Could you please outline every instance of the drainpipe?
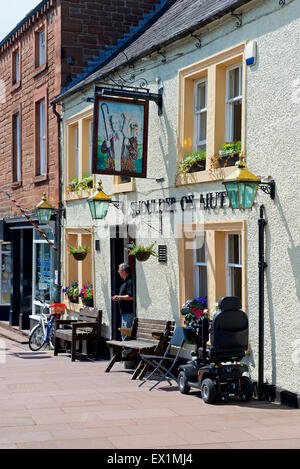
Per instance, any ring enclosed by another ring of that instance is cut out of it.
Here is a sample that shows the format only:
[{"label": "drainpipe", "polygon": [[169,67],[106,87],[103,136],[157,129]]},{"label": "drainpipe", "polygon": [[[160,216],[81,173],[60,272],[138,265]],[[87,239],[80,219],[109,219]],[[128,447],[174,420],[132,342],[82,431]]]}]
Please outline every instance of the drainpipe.
[{"label": "drainpipe", "polygon": [[58,209],[55,214],[55,222],[57,238],[57,267],[58,271],[57,286],[57,301],[60,302],[61,300],[61,292],[62,286],[61,277],[61,256],[62,258],[61,251],[62,223],[62,218],[64,215],[64,209],[62,201],[62,168],[61,161],[61,123],[62,119],[56,108],[56,103],[51,102],[53,112],[57,119],[58,151]]}]

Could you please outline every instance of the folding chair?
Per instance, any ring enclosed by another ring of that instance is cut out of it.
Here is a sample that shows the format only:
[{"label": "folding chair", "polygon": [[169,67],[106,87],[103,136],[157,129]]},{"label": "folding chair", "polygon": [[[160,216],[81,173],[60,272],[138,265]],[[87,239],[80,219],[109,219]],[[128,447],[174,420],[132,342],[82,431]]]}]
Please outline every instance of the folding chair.
[{"label": "folding chair", "polygon": [[[149,388],[149,392],[161,382],[165,380],[171,385],[171,379],[177,381],[177,379],[172,372],[173,369],[179,358],[180,351],[181,351],[185,341],[190,338],[190,328],[186,327],[180,327],[176,327],[176,328],[164,354],[165,355],[147,355],[143,354],[139,355],[145,364],[154,368],[154,369],[139,385],[139,387],[143,385],[146,381],[151,381],[152,376],[159,373],[161,375],[153,386]],[[175,356],[170,356],[169,353],[172,346],[179,347]],[[170,366],[167,368],[168,364]]]}]

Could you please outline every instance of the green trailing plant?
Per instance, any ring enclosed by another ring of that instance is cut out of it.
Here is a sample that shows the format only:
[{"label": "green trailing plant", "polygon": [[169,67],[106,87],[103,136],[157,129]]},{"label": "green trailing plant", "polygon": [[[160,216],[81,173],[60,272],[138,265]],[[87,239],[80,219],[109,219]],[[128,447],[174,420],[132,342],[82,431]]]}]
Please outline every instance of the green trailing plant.
[{"label": "green trailing plant", "polygon": [[93,188],[93,177],[88,173],[84,174],[82,180],[77,177],[73,178],[69,183],[69,192],[74,192],[78,193],[82,190],[88,190]]},{"label": "green trailing plant", "polygon": [[241,151],[241,141],[236,141],[229,143],[225,142],[221,150],[219,150],[219,156],[230,156],[236,153],[240,153]]},{"label": "green trailing plant", "polygon": [[206,152],[204,151],[194,151],[192,154],[185,156],[185,158],[178,164],[177,169],[177,174],[185,175],[185,174],[189,172],[194,165],[198,165],[200,169],[202,166],[203,161],[206,161]]},{"label": "green trailing plant", "polygon": [[128,254],[131,255],[135,255],[138,253],[150,253],[150,255],[151,255],[158,258],[158,255],[153,248],[156,243],[157,242],[152,243],[151,245],[145,246],[137,245],[132,242],[131,244],[131,248],[128,248]]}]

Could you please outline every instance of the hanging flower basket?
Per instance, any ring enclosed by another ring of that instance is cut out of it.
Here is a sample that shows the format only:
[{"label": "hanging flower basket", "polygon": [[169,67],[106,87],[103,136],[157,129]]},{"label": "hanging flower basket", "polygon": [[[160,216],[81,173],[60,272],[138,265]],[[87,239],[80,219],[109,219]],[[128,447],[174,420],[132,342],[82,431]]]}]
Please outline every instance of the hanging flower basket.
[{"label": "hanging flower basket", "polygon": [[151,255],[158,258],[158,254],[154,251],[153,247],[156,242],[148,246],[143,246],[135,245],[132,241],[131,246],[131,248],[127,250],[129,255],[134,255],[138,261],[143,262],[148,260]]},{"label": "hanging flower basket", "polygon": [[79,246],[75,248],[71,247],[69,247],[69,254],[72,255],[73,255],[74,259],[78,261],[81,261],[85,259],[89,251],[89,250],[88,246],[82,247],[83,246]]},{"label": "hanging flower basket", "polygon": [[74,253],[72,254],[75,260],[80,261],[84,260],[86,258],[87,254],[88,253],[82,253],[76,252],[78,253]]},{"label": "hanging flower basket", "polygon": [[149,258],[151,254],[150,252],[137,252],[135,255],[136,259],[141,262],[147,261]]},{"label": "hanging flower basket", "polygon": [[82,298],[82,302],[85,306],[92,307],[94,306],[93,301],[93,299],[86,299]]}]

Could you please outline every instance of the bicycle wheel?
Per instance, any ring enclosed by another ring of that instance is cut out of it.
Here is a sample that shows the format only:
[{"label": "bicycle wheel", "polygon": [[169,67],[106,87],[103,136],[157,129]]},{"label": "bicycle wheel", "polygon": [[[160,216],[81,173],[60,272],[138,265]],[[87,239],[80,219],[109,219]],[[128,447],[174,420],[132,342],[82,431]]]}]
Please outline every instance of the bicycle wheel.
[{"label": "bicycle wheel", "polygon": [[55,324],[53,323],[49,332],[49,345],[51,349],[54,349],[55,343]]},{"label": "bicycle wheel", "polygon": [[45,338],[43,330],[41,325],[39,324],[32,329],[29,339],[29,347],[32,351],[36,351],[40,350],[43,346],[45,342]]}]

